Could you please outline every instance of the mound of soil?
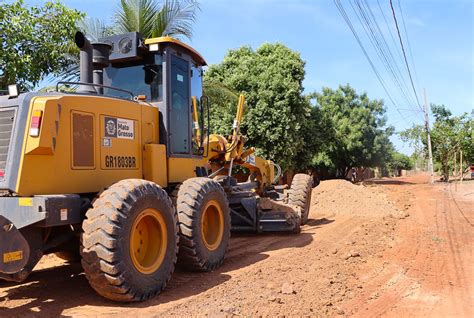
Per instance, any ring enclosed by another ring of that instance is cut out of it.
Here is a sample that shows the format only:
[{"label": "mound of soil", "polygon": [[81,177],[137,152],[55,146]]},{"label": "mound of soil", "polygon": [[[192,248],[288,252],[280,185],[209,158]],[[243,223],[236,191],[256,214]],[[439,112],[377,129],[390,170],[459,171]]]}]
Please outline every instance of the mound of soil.
[{"label": "mound of soil", "polygon": [[370,217],[385,217],[389,216],[396,217],[401,217],[405,214],[395,207],[388,199],[385,193],[371,187],[354,184],[347,180],[332,180],[322,181],[319,186],[314,189],[312,201],[316,213],[335,215],[350,215]]}]

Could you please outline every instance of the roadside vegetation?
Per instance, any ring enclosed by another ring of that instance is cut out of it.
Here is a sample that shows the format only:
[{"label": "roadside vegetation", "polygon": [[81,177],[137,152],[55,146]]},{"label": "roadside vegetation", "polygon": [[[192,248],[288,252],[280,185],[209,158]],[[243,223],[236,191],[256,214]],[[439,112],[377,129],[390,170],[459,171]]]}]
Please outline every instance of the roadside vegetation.
[{"label": "roadside vegetation", "polygon": [[[431,110],[435,119],[431,131],[431,139],[433,155],[436,170],[440,171],[445,181],[449,180],[450,173],[453,169],[455,165],[455,153],[459,154],[462,150],[464,167],[474,163],[474,110],[469,114],[467,112],[459,116],[454,116],[448,108],[444,105],[431,104]],[[425,127],[419,125],[415,125],[410,128],[400,133],[403,140],[410,143],[418,151],[414,153],[425,158],[428,150],[427,136]]]},{"label": "roadside vegetation", "polygon": [[366,93],[358,93],[348,84],[342,85],[335,89],[323,88],[321,92],[305,94],[302,85],[305,76],[304,63],[299,54],[282,44],[270,44],[266,43],[255,50],[246,46],[228,52],[221,63],[210,66],[205,75],[205,90],[213,102],[211,121],[211,130],[224,135],[231,126],[237,103],[237,92],[245,93],[247,104],[246,114],[242,126],[242,132],[248,139],[248,144],[256,147],[261,155],[279,163],[283,169],[296,171],[309,170],[326,177],[345,177],[352,167],[380,167],[383,173],[388,174],[396,170],[411,168],[411,159],[405,155],[396,152],[389,138],[394,132],[394,128],[386,124],[385,109],[383,100],[371,100]]}]

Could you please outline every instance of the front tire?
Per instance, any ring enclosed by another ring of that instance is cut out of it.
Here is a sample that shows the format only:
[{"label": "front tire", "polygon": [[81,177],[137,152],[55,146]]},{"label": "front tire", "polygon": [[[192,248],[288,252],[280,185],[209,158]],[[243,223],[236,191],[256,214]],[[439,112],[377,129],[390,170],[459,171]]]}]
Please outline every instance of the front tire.
[{"label": "front tire", "polygon": [[228,201],[225,193],[221,185],[212,179],[206,178],[192,178],[187,180],[180,186],[177,198],[177,207],[180,235],[178,263],[185,268],[196,271],[211,271],[218,267],[223,263],[230,239],[230,210]]},{"label": "front tire", "polygon": [[82,264],[87,278],[91,286],[101,295],[111,300],[129,302],[146,300],[161,292],[165,287],[174,270],[177,257],[178,239],[177,216],[170,199],[165,191],[153,182],[137,179],[129,179],[118,182],[102,193],[98,199],[93,203],[93,207],[86,213],[86,219],[83,223],[82,250]]}]

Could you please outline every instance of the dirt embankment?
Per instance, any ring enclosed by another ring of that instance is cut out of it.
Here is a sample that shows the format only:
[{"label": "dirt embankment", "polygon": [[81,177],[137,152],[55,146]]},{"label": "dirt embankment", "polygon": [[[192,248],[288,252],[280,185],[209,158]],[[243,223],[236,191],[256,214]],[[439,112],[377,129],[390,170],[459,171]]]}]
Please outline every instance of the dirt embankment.
[{"label": "dirt embankment", "polygon": [[[392,203],[384,192],[374,188],[373,183],[356,185],[344,180],[329,180],[321,183],[320,186],[314,189],[313,211],[315,212],[315,217],[317,217],[317,213],[330,213],[336,215],[340,215],[382,218],[386,217],[403,218],[407,213],[403,211],[397,206]],[[403,209],[405,210],[412,204],[407,201]]]},{"label": "dirt embankment", "polygon": [[[299,235],[237,235],[232,237],[228,256],[223,266],[212,273],[191,273],[177,270],[168,287],[161,295],[147,302],[136,304],[118,304],[99,298],[88,285],[79,264],[67,265],[53,256],[46,257],[27,281],[21,284],[0,283],[0,315],[22,317],[26,315],[51,316],[65,315],[80,316],[114,315],[127,316],[275,316],[279,315],[296,316],[359,316],[436,314],[437,308],[443,308],[443,313],[469,314],[469,298],[472,293],[472,278],[467,273],[472,255],[468,253],[468,243],[472,241],[472,229],[457,211],[451,197],[440,195],[446,192],[438,186],[425,188],[426,176],[407,179],[381,180],[363,185],[354,185],[343,180],[324,181],[314,191],[310,220]],[[434,194],[437,209],[426,211],[425,201]],[[466,212],[469,202],[459,204],[470,221],[473,215]],[[457,299],[458,308],[452,305],[452,299]]]}]

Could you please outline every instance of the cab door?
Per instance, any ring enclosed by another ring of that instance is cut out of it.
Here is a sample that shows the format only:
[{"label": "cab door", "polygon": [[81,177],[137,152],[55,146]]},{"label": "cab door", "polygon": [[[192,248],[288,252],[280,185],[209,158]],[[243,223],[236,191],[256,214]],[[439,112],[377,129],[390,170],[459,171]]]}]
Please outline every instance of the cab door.
[{"label": "cab door", "polygon": [[171,78],[170,82],[171,86],[170,93],[169,135],[170,149],[170,156],[191,156],[191,118],[190,77],[190,69],[189,62],[175,55],[171,55]]}]

